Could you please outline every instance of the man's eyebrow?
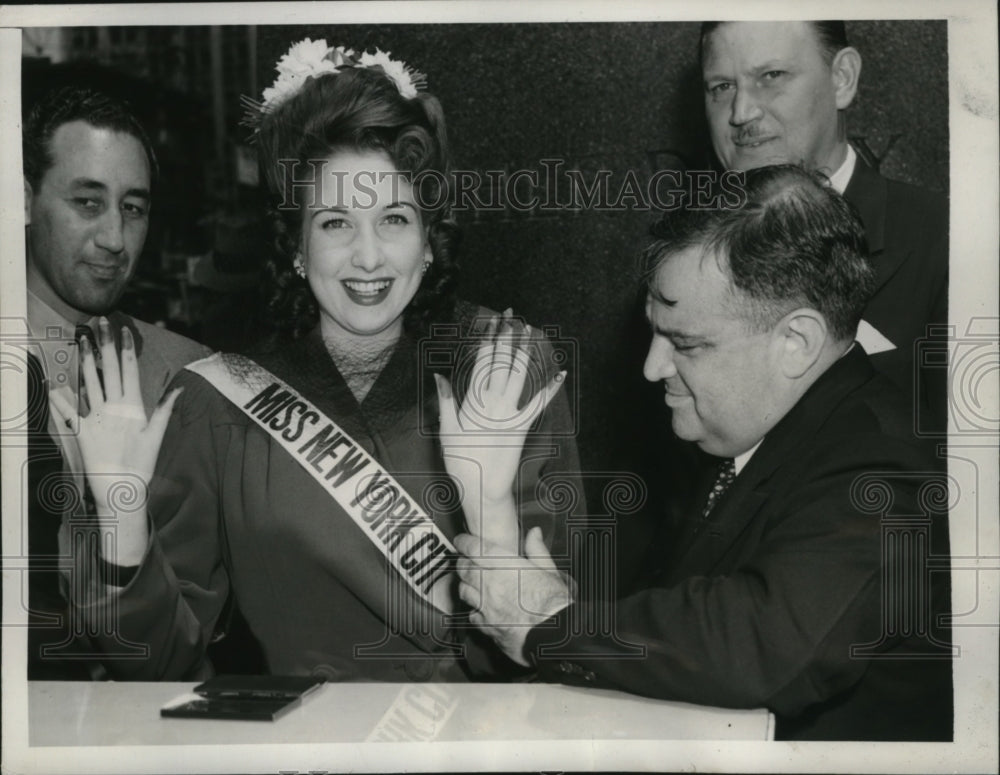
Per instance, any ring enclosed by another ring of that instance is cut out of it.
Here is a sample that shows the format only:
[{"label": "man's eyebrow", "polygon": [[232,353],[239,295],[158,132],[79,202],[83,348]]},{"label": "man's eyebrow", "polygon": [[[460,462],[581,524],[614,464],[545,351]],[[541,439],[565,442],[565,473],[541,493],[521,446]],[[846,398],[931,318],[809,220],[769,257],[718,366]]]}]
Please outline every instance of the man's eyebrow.
[{"label": "man's eyebrow", "polygon": [[749,72],[756,74],[760,74],[774,70],[783,70],[790,69],[792,65],[790,61],[780,58],[773,58],[751,68]]},{"label": "man's eyebrow", "polygon": [[689,333],[680,330],[658,326],[654,321],[648,321],[653,332],[658,335],[667,338],[676,343],[691,344],[705,344],[709,342],[709,338],[701,335]]},{"label": "man's eyebrow", "polygon": [[[70,186],[75,189],[83,189],[89,191],[104,193],[108,192],[108,186],[104,183],[100,181],[88,178],[77,178],[71,181]],[[125,196],[136,197],[148,200],[152,199],[149,189],[139,187],[129,189],[125,192]]]},{"label": "man's eyebrow", "polygon": [[88,178],[76,178],[70,182],[71,187],[78,188],[101,191],[107,191],[107,186],[100,181]]},{"label": "man's eyebrow", "polygon": [[[793,64],[790,60],[780,57],[776,57],[766,60],[759,64],[747,68],[742,72],[755,77],[767,72],[774,70],[792,70]],[[703,74],[702,82],[707,83],[718,80],[731,80],[731,76],[726,74],[706,69]]]}]

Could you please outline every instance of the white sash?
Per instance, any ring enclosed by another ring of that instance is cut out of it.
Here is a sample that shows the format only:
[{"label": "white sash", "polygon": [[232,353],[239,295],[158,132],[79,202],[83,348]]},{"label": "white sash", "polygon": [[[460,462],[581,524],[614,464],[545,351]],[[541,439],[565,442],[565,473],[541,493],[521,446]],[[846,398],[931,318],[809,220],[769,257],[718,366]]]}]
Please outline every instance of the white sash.
[{"label": "white sash", "polygon": [[274,439],[318,482],[384,555],[389,563],[420,597],[446,613],[452,613],[454,608],[451,586],[456,552],[450,542],[421,507],[383,467],[335,423],[288,385],[249,359],[241,359],[241,371],[246,374],[246,380],[234,378],[219,353],[185,367],[203,377]]}]

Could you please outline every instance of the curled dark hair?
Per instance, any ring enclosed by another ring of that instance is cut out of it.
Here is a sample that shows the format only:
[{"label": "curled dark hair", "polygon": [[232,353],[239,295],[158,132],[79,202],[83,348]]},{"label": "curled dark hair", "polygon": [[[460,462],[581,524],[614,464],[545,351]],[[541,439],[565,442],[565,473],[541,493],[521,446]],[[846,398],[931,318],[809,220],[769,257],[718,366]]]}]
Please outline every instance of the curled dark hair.
[{"label": "curled dark hair", "polygon": [[417,336],[426,332],[432,323],[449,318],[453,309],[457,270],[455,254],[457,231],[451,212],[448,185],[449,162],[444,116],[438,99],[423,91],[410,100],[402,96],[394,83],[380,68],[347,68],[307,80],[298,92],[263,117],[258,134],[259,158],[273,201],[272,215],[276,252],[267,265],[269,323],[277,335],[298,338],[313,328],[318,320],[318,304],[307,282],[296,275],[292,264],[300,243],[304,215],[296,194],[303,184],[299,176],[302,169],[318,170],[314,164],[340,150],[383,151],[413,186],[434,259],[404,314],[404,328]]},{"label": "curled dark hair", "polygon": [[650,292],[657,296],[656,273],[663,261],[681,251],[699,246],[707,256],[714,256],[721,270],[730,278],[736,307],[754,330],[768,330],[791,310],[804,305],[821,313],[837,341],[853,338],[865,307],[874,291],[874,269],[870,260],[863,224],[851,205],[829,185],[822,173],[811,173],[798,166],[785,164],[756,168],[745,173],[745,204],[735,208],[687,209],[668,213],[650,230],[654,239],[643,254],[643,267]]},{"label": "curled dark hair", "polygon": [[[813,20],[807,22],[817,39],[824,61],[829,65],[840,50],[849,46],[845,22],[841,20],[833,20],[817,21]],[[708,37],[716,28],[726,22],[720,21],[701,23],[699,42],[699,62],[703,62],[706,41]]]},{"label": "curled dark hair", "polygon": [[22,144],[24,174],[32,188],[37,189],[44,175],[54,162],[50,146],[53,135],[62,125],[76,121],[83,121],[96,128],[107,129],[135,137],[141,144],[146,154],[149,165],[151,182],[155,183],[158,173],[158,165],[152,144],[146,132],[126,102],[99,91],[72,86],[67,86],[50,91],[30,110],[23,123]]}]

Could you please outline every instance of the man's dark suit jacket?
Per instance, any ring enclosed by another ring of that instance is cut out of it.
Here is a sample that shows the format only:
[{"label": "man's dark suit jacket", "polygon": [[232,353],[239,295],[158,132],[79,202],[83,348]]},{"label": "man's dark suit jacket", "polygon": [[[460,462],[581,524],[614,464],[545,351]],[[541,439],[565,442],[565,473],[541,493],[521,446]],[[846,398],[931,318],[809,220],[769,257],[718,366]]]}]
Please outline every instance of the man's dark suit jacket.
[{"label": "man's dark suit jacket", "polygon": [[[937,632],[935,615],[949,610],[947,507],[935,499],[946,492],[900,414],[898,390],[874,372],[866,354],[857,346],[829,368],[770,432],[707,519],[698,514],[683,525],[669,549],[656,557],[642,589],[620,600],[610,612],[606,603],[577,603],[529,632],[524,652],[545,680],[615,688],[658,698],[727,707],[767,707],[776,714],[779,739],[952,739],[951,669],[949,639]],[[601,621],[616,621],[617,639],[586,634],[570,622],[585,619],[584,609]],[[898,568],[913,598],[884,581]],[[942,570],[926,577],[920,568],[936,562]],[[637,657],[627,643],[645,647],[645,655]]]},{"label": "man's dark suit jacket", "polygon": [[[866,307],[864,319],[895,344],[896,349],[870,356],[876,369],[901,388],[912,427],[934,442],[940,440],[947,427],[947,375],[941,361],[924,365],[915,381],[916,346],[923,349],[925,361],[944,352],[948,341],[939,335],[922,344],[928,325],[947,325],[949,260],[948,201],[943,195],[884,178],[859,157],[844,195],[862,218],[876,275],[876,291]],[[621,430],[622,450],[614,458],[616,467],[641,473],[650,488],[651,509],[618,522],[619,587],[634,588],[635,552],[644,547],[660,521],[690,507],[690,483],[704,465],[703,457],[692,445],[674,438],[663,439],[660,429],[670,425],[670,413],[663,404],[661,386],[648,384],[641,376],[641,366],[649,345],[649,327],[644,315],[645,289],[638,295],[621,340],[624,344],[616,372],[623,374],[621,396],[613,410],[620,413],[616,421]]]},{"label": "man's dark suit jacket", "polygon": [[928,336],[927,325],[942,326],[947,325],[949,260],[948,201],[943,195],[884,178],[859,157],[844,196],[857,210],[862,219],[876,274],[876,292],[866,307],[863,318],[889,339],[898,349],[872,355],[873,365],[913,398],[918,430],[946,433],[946,370],[940,365],[924,365],[915,381],[914,363],[920,363],[913,349],[918,346],[940,350],[947,345],[944,337],[934,337],[929,344],[918,344]]}]

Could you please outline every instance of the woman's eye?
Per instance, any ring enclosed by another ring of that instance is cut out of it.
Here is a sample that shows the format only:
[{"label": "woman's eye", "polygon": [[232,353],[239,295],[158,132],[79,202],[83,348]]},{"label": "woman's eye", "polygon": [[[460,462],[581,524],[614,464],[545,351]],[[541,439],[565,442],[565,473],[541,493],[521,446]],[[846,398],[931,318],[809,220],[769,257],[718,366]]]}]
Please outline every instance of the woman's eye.
[{"label": "woman's eye", "polygon": [[321,224],[321,228],[325,230],[336,230],[348,228],[349,225],[346,219],[337,217],[324,220]]},{"label": "woman's eye", "polygon": [[410,223],[409,218],[403,213],[389,213],[384,217],[383,222],[388,225],[405,225]]}]

